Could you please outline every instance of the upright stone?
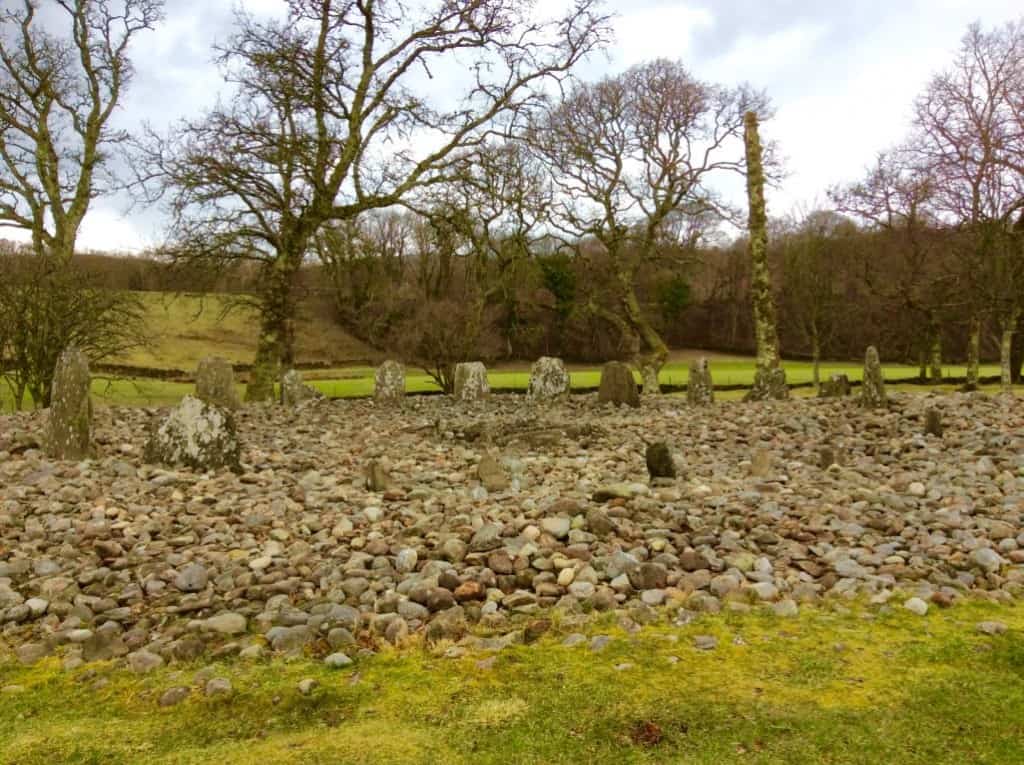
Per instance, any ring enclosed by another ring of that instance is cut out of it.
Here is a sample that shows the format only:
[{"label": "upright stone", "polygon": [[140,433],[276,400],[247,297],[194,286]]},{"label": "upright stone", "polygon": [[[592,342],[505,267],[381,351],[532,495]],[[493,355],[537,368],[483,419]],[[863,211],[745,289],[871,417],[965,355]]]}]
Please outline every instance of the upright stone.
[{"label": "upright stone", "polygon": [[642,384],[642,388],[644,396],[656,395],[660,395],[661,391],[658,376],[658,369],[652,365],[644,365],[641,370]]},{"label": "upright stone", "polygon": [[702,358],[691,361],[687,387],[687,399],[690,404],[696,406],[711,405],[714,401],[713,383],[707,358]]},{"label": "upright stone", "polygon": [[925,434],[940,438],[943,436],[944,430],[941,412],[937,409],[933,407],[929,407],[925,413]]},{"label": "upright stone", "polygon": [[630,367],[622,362],[607,362],[602,369],[598,399],[599,403],[611,403],[617,405],[628,405],[636,408],[640,405],[638,390]]},{"label": "upright stone", "polygon": [[785,400],[789,398],[789,391],[785,371],[782,367],[767,367],[757,366],[752,387],[744,397],[744,401]]},{"label": "upright stone", "polygon": [[819,397],[824,398],[838,398],[848,396],[851,390],[850,382],[847,374],[831,374],[829,379],[821,384],[819,391]]},{"label": "upright stone", "polygon": [[303,402],[319,397],[319,392],[304,384],[302,376],[298,370],[290,369],[281,378],[281,403],[287,407],[294,407]]},{"label": "upright stone", "polygon": [[226,467],[238,470],[240,462],[240,448],[233,416],[230,410],[203,402],[193,396],[185,396],[179,405],[170,412],[154,429],[145,447],[145,458],[147,462],[173,466],[181,465],[198,470],[210,470]]},{"label": "upright stone", "polygon": [[397,404],[403,400],[406,392],[405,387],[405,370],[402,364],[393,360],[387,360],[378,367],[375,375],[374,398],[379,404]]},{"label": "upright stone", "polygon": [[868,408],[882,408],[887,406],[887,398],[881,365],[877,349],[873,346],[869,346],[866,352],[861,395],[861,404]]},{"label": "upright stone", "polygon": [[532,366],[527,395],[530,400],[554,400],[564,398],[569,394],[571,385],[570,376],[562,360],[554,357],[541,357]]},{"label": "upright stone", "polygon": [[77,460],[86,458],[91,454],[92,410],[90,392],[91,381],[88,360],[82,351],[72,346],[62,352],[56,365],[51,395],[51,403],[46,427],[45,448],[48,455],[57,459]]},{"label": "upright stone", "polygon": [[677,474],[671,451],[666,443],[658,442],[648,445],[645,456],[649,475],[651,479],[664,478],[675,478]]},{"label": "upright stone", "polygon": [[208,357],[201,360],[197,368],[195,386],[197,398],[207,403],[231,409],[238,408],[240,403],[234,385],[234,377],[232,365],[225,359],[220,357]]},{"label": "upright stone", "polygon": [[457,401],[466,402],[475,402],[487,399],[491,395],[485,365],[480,362],[459,363],[455,368],[454,383],[454,397]]}]

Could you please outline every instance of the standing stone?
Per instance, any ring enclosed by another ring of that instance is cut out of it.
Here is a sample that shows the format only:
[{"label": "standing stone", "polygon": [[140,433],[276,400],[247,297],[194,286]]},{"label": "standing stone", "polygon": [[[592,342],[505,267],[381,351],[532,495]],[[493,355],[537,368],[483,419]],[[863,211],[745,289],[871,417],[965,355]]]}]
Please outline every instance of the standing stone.
[{"label": "standing stone", "polygon": [[45,442],[46,451],[49,456],[58,459],[77,460],[87,458],[91,454],[92,409],[90,395],[90,385],[91,381],[88,360],[82,351],[72,346],[62,351],[55,369]]},{"label": "standing stone", "polygon": [[509,488],[510,482],[503,468],[498,460],[490,454],[485,454],[481,459],[477,467],[477,476],[481,483],[487,491],[492,492],[506,491]]},{"label": "standing stone", "polygon": [[687,399],[689,404],[696,406],[711,405],[714,401],[714,393],[712,379],[707,358],[694,359],[690,364],[687,391]]},{"label": "standing stone", "polygon": [[401,402],[405,395],[405,369],[398,361],[387,360],[378,367],[375,376],[374,397],[376,402],[383,404],[396,404]]},{"label": "standing stone", "polygon": [[627,405],[638,408],[640,402],[636,383],[633,377],[632,371],[629,366],[621,362],[607,362],[602,369],[598,399],[598,403],[612,403],[616,405]]},{"label": "standing stone", "polygon": [[475,402],[487,399],[491,395],[485,365],[480,362],[459,363],[455,368],[454,383],[454,397],[457,401],[466,402]]},{"label": "standing stone", "polygon": [[659,478],[676,478],[676,471],[669,446],[663,442],[657,442],[648,446],[646,450],[646,463],[649,474],[652,479]]},{"label": "standing stone", "polygon": [[656,395],[660,395],[661,391],[658,376],[658,369],[651,365],[644,365],[641,370],[642,384],[642,391],[644,396]]},{"label": "standing stone", "polygon": [[744,401],[785,400],[789,398],[789,390],[784,369],[780,367],[766,367],[758,366],[755,372],[755,377],[752,387],[744,397]]},{"label": "standing stone", "polygon": [[541,357],[532,366],[527,395],[530,400],[553,400],[562,399],[569,395],[571,385],[570,376],[562,360],[554,357]]},{"label": "standing stone", "polygon": [[866,408],[882,408],[887,406],[887,398],[881,365],[877,349],[873,346],[869,346],[866,352],[862,386],[861,403]]},{"label": "standing stone", "polygon": [[851,390],[850,382],[847,374],[831,374],[829,379],[821,384],[818,395],[822,398],[838,398],[848,396]]},{"label": "standing stone", "polygon": [[209,470],[225,467],[238,470],[240,463],[240,448],[233,417],[230,410],[205,403],[192,396],[185,396],[177,407],[171,410],[153,431],[145,448],[146,462],[169,465],[182,465],[199,470]]},{"label": "standing stone", "polygon": [[379,460],[371,460],[364,469],[364,473],[367,489],[372,492],[377,493],[385,492],[392,488],[393,482],[387,469]]},{"label": "standing stone", "polygon": [[931,407],[925,411],[925,433],[938,438],[942,438],[944,430],[941,413],[938,409]]},{"label": "standing stone", "polygon": [[287,407],[294,407],[304,402],[321,396],[318,391],[304,384],[302,376],[298,370],[290,369],[281,378],[281,403]]},{"label": "standing stone", "polygon": [[234,385],[233,367],[226,359],[219,357],[208,357],[201,360],[197,368],[195,386],[195,394],[200,400],[213,405],[232,409],[238,408],[240,403]]}]

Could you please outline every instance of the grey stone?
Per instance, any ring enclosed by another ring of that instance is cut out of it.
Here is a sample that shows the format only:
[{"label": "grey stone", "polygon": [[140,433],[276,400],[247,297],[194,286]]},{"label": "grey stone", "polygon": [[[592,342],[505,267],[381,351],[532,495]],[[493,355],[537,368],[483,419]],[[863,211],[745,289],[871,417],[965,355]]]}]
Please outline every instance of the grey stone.
[{"label": "grey stone", "polygon": [[570,375],[561,359],[552,357],[541,357],[532,365],[527,394],[529,399],[537,401],[545,401],[562,399],[568,396],[571,388]]},{"label": "grey stone", "polygon": [[903,605],[905,609],[917,615],[922,616],[926,615],[929,609],[928,605],[925,601],[918,597],[912,597],[905,601]]},{"label": "grey stone", "polygon": [[228,678],[220,677],[215,677],[208,680],[205,685],[204,692],[207,697],[225,696],[229,695],[233,692],[233,688],[232,684]]},{"label": "grey stone", "polygon": [[47,454],[52,458],[64,460],[78,460],[88,458],[92,452],[92,424],[93,412],[90,395],[91,379],[88,360],[82,351],[72,346],[67,348],[60,354],[55,370],[51,393],[51,403],[46,423],[46,435],[44,442]]},{"label": "grey stone", "polygon": [[169,707],[178,705],[188,697],[190,691],[189,687],[179,686],[167,689],[160,697],[158,703],[159,707]]},{"label": "grey stone", "polygon": [[164,659],[160,656],[143,649],[128,654],[127,659],[129,668],[136,674],[146,674],[160,668],[164,663]]},{"label": "grey stone", "polygon": [[663,442],[658,442],[648,445],[645,456],[649,475],[652,479],[661,478],[676,478],[676,471],[671,452],[667,444]]},{"label": "grey stone", "polygon": [[511,484],[504,470],[498,460],[489,454],[485,454],[481,459],[477,467],[477,476],[483,486],[490,492],[498,492],[507,490]]},{"label": "grey stone", "polygon": [[174,584],[181,592],[192,593],[199,592],[205,589],[209,579],[209,575],[205,566],[199,563],[190,563],[180,570],[176,576]]},{"label": "grey stone", "polygon": [[281,403],[286,407],[295,407],[307,401],[321,397],[319,391],[304,384],[301,372],[291,368],[282,375],[280,388],[281,394]]},{"label": "grey stone", "polygon": [[350,666],[353,662],[351,658],[344,653],[340,652],[329,654],[324,660],[324,664],[330,668],[334,669],[338,669]]},{"label": "grey stone", "polygon": [[658,376],[658,368],[652,365],[645,364],[641,369],[642,391],[644,396],[660,395],[661,391]]},{"label": "grey stone", "polygon": [[311,695],[319,686],[319,682],[314,679],[310,678],[306,678],[299,681],[297,688],[300,695],[307,696]]},{"label": "grey stone", "polygon": [[703,357],[692,360],[689,367],[689,373],[687,385],[687,399],[689,404],[695,406],[705,406],[714,403],[714,392],[711,372],[707,358]]},{"label": "grey stone", "polygon": [[376,370],[374,384],[374,398],[377,403],[384,405],[394,405],[399,403],[404,399],[406,392],[405,368],[398,361],[387,360]]},{"label": "grey stone", "polygon": [[568,536],[571,526],[571,520],[565,516],[550,516],[541,519],[540,523],[541,529],[557,539],[563,539]]},{"label": "grey stone", "polygon": [[836,373],[831,375],[828,379],[820,383],[818,395],[823,398],[839,398],[849,396],[851,391],[851,385],[848,376],[845,374]]},{"label": "grey stone", "polygon": [[942,438],[944,431],[941,412],[936,407],[929,407],[925,413],[925,420],[924,431],[926,435],[930,435],[937,438]]},{"label": "grey stone", "polygon": [[866,351],[861,392],[861,405],[867,408],[886,408],[888,401],[880,359],[877,349],[873,346],[869,346]]},{"label": "grey stone", "polygon": [[201,360],[196,371],[195,395],[200,400],[213,405],[229,409],[236,409],[241,405],[234,384],[234,375],[232,366],[226,359],[218,357],[208,357]]},{"label": "grey stone", "polygon": [[780,367],[758,367],[755,371],[755,377],[751,388],[745,395],[743,401],[752,402],[770,400],[785,400],[789,398],[789,390],[784,369]]},{"label": "grey stone", "polygon": [[712,650],[716,648],[718,644],[718,641],[716,637],[707,635],[699,635],[694,637],[693,642],[694,646],[697,650],[706,651]]},{"label": "grey stone", "polygon": [[467,362],[456,365],[454,375],[454,386],[453,393],[455,400],[467,403],[483,401],[489,397],[490,391],[486,368],[482,362]]},{"label": "grey stone", "polygon": [[616,405],[626,405],[637,408],[640,404],[639,395],[632,371],[628,365],[620,362],[607,362],[602,369],[598,397],[598,403],[610,403]]},{"label": "grey stone", "polygon": [[245,633],[247,628],[247,620],[245,616],[238,613],[227,612],[208,618],[203,622],[204,629],[223,635],[236,635]]},{"label": "grey stone", "polygon": [[980,547],[971,553],[971,561],[977,566],[986,572],[991,573],[998,572],[1004,563],[1004,559],[993,549],[986,547]]},{"label": "grey stone", "polygon": [[992,636],[1004,634],[1009,630],[1005,623],[998,621],[982,621],[975,626],[978,633]]},{"label": "grey stone", "polygon": [[240,466],[240,446],[233,417],[230,410],[205,403],[191,396],[186,396],[154,429],[145,447],[145,458],[147,462],[173,466],[180,465],[199,470],[212,470],[225,467],[237,470]]}]

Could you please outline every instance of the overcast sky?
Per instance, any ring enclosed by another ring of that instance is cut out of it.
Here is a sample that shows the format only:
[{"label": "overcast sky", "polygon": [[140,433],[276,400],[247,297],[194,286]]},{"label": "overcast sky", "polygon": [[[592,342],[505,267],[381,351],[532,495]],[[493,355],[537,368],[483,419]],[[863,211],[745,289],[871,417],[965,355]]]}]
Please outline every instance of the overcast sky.
[{"label": "overcast sky", "polygon": [[[590,78],[659,56],[680,59],[696,77],[729,85],[746,81],[767,90],[777,109],[777,117],[763,128],[766,136],[776,140],[787,162],[788,178],[768,199],[770,216],[821,200],[828,185],[857,177],[876,152],[901,139],[907,128],[912,100],[933,73],[950,62],[966,26],[977,19],[989,27],[1024,14],[1020,0],[674,0],[611,0],[606,4],[619,15],[614,22],[616,42],[606,56],[596,57],[584,70]],[[129,127],[146,120],[161,128],[179,117],[194,114],[213,102],[219,87],[218,72],[211,62],[211,45],[231,32],[231,0],[167,0],[166,20],[158,29],[139,38],[134,57],[137,74],[119,119]],[[127,211],[119,200],[98,200],[87,217],[79,240],[80,248],[138,250],[160,238],[161,221],[155,212]],[[280,0],[244,0],[243,6],[258,12],[274,12],[285,4]]]}]

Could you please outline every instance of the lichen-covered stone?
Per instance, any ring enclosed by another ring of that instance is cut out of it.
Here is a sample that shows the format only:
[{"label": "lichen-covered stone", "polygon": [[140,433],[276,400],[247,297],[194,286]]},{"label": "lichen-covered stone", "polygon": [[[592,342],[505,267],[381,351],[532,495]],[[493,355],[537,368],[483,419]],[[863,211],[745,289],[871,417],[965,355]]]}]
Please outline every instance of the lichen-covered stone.
[{"label": "lichen-covered stone", "polygon": [[297,370],[291,369],[282,376],[281,385],[281,399],[283,406],[292,407],[321,396],[319,392],[311,387],[304,384],[301,373]]},{"label": "lichen-covered stone", "polygon": [[697,406],[708,405],[714,403],[714,394],[712,378],[707,358],[701,357],[690,362],[687,390],[687,399],[689,404]]},{"label": "lichen-covered stone", "polygon": [[925,413],[925,425],[924,430],[926,434],[939,438],[943,436],[944,430],[941,412],[933,407],[929,407]]},{"label": "lichen-covered stone", "polygon": [[375,374],[374,398],[380,404],[395,404],[401,402],[405,396],[405,370],[402,364],[393,360],[387,360],[378,367]]},{"label": "lichen-covered stone", "polygon": [[661,391],[658,376],[658,368],[652,365],[644,365],[641,370],[642,384],[642,391],[645,396],[656,395],[660,395]]},{"label": "lichen-covered stone", "polygon": [[755,378],[751,389],[744,397],[744,401],[785,400],[789,398],[789,390],[784,369],[780,367],[758,367],[755,372]]},{"label": "lichen-covered stone", "polygon": [[629,366],[621,362],[607,362],[602,369],[598,399],[599,403],[608,403],[638,407],[640,403],[637,386]]},{"label": "lichen-covered stone", "polygon": [[819,397],[824,398],[840,398],[850,395],[851,387],[849,379],[846,374],[831,374],[829,379],[821,383],[819,390]]},{"label": "lichen-covered stone", "polygon": [[51,405],[48,413],[46,436],[44,440],[47,455],[57,459],[79,460],[90,456],[92,448],[92,408],[90,396],[91,379],[88,360],[82,351],[70,346],[61,353],[56,366],[51,395]]},{"label": "lichen-covered stone", "polygon": [[237,408],[240,404],[234,385],[234,375],[232,366],[226,359],[219,357],[208,357],[201,360],[197,368],[195,386],[197,398],[207,403],[231,409]]},{"label": "lichen-covered stone", "polygon": [[658,442],[649,445],[646,450],[645,458],[649,475],[652,479],[661,478],[676,478],[676,471],[671,452],[667,444],[663,442]]},{"label": "lichen-covered stone", "polygon": [[199,470],[212,470],[225,467],[238,470],[240,463],[240,448],[233,417],[230,410],[207,403],[187,395],[154,429],[145,448],[145,458],[147,462],[173,466],[180,465]]},{"label": "lichen-covered stone", "polygon": [[458,364],[455,369],[454,380],[454,397],[457,401],[466,402],[475,402],[487,399],[490,394],[486,368],[482,362],[468,362]]},{"label": "lichen-covered stone", "polygon": [[866,352],[861,393],[861,404],[867,408],[883,408],[887,406],[887,397],[881,365],[877,349],[873,346],[869,346]]},{"label": "lichen-covered stone", "polygon": [[532,365],[530,379],[527,394],[531,400],[552,400],[564,398],[570,391],[570,376],[562,360],[554,357],[541,357]]}]

